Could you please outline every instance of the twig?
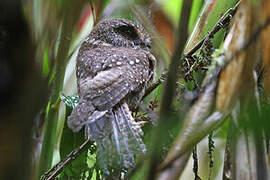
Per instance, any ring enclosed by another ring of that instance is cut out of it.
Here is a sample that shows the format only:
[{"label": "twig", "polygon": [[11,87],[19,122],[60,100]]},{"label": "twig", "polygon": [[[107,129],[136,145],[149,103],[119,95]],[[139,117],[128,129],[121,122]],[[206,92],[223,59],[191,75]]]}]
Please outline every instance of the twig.
[{"label": "twig", "polygon": [[89,142],[91,142],[90,139],[87,139],[84,143],[67,155],[67,157],[62,161],[61,161],[48,171],[43,175],[41,176],[41,180],[51,180],[53,179],[62,172],[63,169],[70,163],[79,155],[87,149],[88,148],[86,148]]},{"label": "twig", "polygon": [[97,24],[97,19],[95,9],[93,4],[93,0],[90,0],[90,6],[93,17],[94,23],[94,25]]},{"label": "twig", "polygon": [[197,148],[198,147],[194,146],[193,151],[193,162],[194,160],[193,164],[193,168],[194,176],[195,176],[194,180],[200,180],[201,179],[198,174],[198,161],[197,152]]},{"label": "twig", "polygon": [[164,82],[167,76],[167,73],[164,72],[157,81],[153,83],[147,88],[145,93],[142,99],[144,99],[146,97],[153,91],[162,83]]},{"label": "twig", "polygon": [[205,42],[209,39],[213,38],[214,35],[222,29],[228,26],[237,9],[239,5],[240,1],[232,8],[228,9],[215,25],[211,31],[198,43],[184,56],[188,57],[192,56],[204,43]]},{"label": "twig", "polygon": [[99,22],[102,9],[102,6],[104,2],[102,1],[104,0],[98,0],[100,1],[93,2],[93,0],[90,0],[90,6],[93,16],[94,21],[94,25],[95,25]]},{"label": "twig", "polygon": [[[211,38],[218,32],[222,29],[228,26],[238,7],[241,1],[239,1],[234,7],[229,9],[220,19],[209,33],[186,54],[184,58],[189,57],[190,57],[200,48],[201,48],[204,43],[207,39]],[[160,84],[164,82],[168,74],[164,72],[159,79],[148,87],[143,98],[144,98],[147,96],[160,85]]]},{"label": "twig", "polygon": [[213,170],[214,161],[213,160],[213,152],[215,147],[214,145],[213,136],[213,132],[211,132],[208,137],[208,146],[209,162],[209,175],[208,179],[211,180],[211,178]]},{"label": "twig", "polygon": [[[238,56],[241,52],[247,49],[259,36],[263,29],[267,27],[270,23],[270,16],[263,24],[258,27],[254,33],[251,33],[251,35],[249,39],[243,43],[243,44],[232,56],[227,59],[227,61],[229,61],[233,59]],[[167,163],[158,169],[163,170],[171,166],[171,164],[175,162],[183,153],[181,153],[172,158],[171,159],[169,162],[165,162]],[[226,63],[223,68],[226,68],[226,65],[228,65],[228,63]]]}]

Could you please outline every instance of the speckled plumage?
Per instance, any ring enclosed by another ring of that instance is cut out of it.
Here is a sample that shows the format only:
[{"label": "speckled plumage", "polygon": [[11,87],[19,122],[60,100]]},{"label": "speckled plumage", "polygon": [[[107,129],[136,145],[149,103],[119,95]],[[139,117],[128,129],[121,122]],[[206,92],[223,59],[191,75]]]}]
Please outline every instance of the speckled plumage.
[{"label": "speckled plumage", "polygon": [[117,167],[123,168],[127,168],[133,165],[134,155],[145,152],[145,147],[141,139],[143,133],[139,125],[134,120],[131,115],[129,108],[134,107],[141,99],[147,86],[153,77],[155,63],[155,59],[150,50],[150,38],[140,25],[137,25],[130,21],[123,19],[109,19],[103,21],[96,26],[81,45],[77,59],[77,69],[76,74],[77,78],[78,92],[80,99],[79,103],[73,110],[71,115],[68,119],[68,126],[74,131],[79,131],[84,125],[86,130],[86,135],[92,140],[97,141],[98,151],[98,160],[100,167],[106,170]]}]

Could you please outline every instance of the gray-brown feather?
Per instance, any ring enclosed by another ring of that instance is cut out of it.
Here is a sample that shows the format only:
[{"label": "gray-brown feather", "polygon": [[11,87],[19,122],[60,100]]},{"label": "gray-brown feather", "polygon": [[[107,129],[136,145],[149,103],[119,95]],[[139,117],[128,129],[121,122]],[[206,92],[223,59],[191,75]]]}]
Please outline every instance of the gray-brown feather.
[{"label": "gray-brown feather", "polygon": [[98,147],[98,159],[100,166],[104,168],[111,167],[115,164],[119,166],[123,165],[125,168],[132,166],[134,159],[134,154],[145,152],[145,147],[141,139],[142,133],[140,126],[136,123],[132,117],[128,106],[132,107],[140,101],[145,89],[153,76],[155,60],[149,49],[150,39],[149,35],[145,33],[142,27],[124,19],[113,19],[106,20],[98,24],[82,44],[77,59],[77,71],[76,71],[78,90],[80,101],[77,107],[75,107],[71,115],[68,119],[68,125],[72,130],[78,131],[85,125],[87,136],[93,140],[97,141]]}]

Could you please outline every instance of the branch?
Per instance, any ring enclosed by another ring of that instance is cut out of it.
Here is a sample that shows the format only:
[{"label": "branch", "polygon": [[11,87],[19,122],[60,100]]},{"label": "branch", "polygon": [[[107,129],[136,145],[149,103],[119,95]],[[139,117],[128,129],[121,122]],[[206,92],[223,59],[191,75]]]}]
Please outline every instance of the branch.
[{"label": "branch", "polygon": [[76,149],[69,153],[66,158],[58,163],[52,168],[41,176],[41,180],[51,180],[55,178],[62,172],[65,167],[69,164],[78,156],[87,149],[87,145],[90,143],[92,144],[93,142],[88,139],[83,143],[83,144]]},{"label": "branch", "polygon": [[215,25],[211,31],[198,43],[184,56],[189,57],[191,57],[204,43],[205,42],[210,39],[214,37],[214,35],[222,29],[227,27],[230,23],[233,16],[234,16],[237,9],[241,1],[240,1],[232,8],[228,9]]},{"label": "branch", "polygon": [[164,82],[167,76],[167,72],[163,72],[159,79],[155,82],[150,85],[146,90],[144,96],[141,98],[144,99],[146,97],[153,91],[162,83]]},{"label": "branch", "polygon": [[[226,62],[229,62],[236,57],[243,51],[245,50],[258,38],[262,31],[263,30],[270,24],[270,17],[252,33],[251,34],[250,38],[243,43],[243,44],[232,56],[227,59],[228,61]],[[177,148],[179,149],[177,154],[176,155],[172,154],[169,160],[165,162],[163,162],[159,168],[160,171],[165,170],[171,166],[172,164],[176,162],[178,158],[182,158],[180,157],[185,153],[185,149]],[[207,125],[209,129],[211,129],[210,126],[214,127],[215,130],[219,125],[214,125],[210,123],[210,124]],[[221,117],[216,116],[218,117],[213,116],[215,120],[216,119],[220,119],[226,117],[226,115],[222,115]],[[223,69],[230,63],[226,63],[223,68]],[[200,128],[204,128],[206,127],[202,127]],[[187,150],[189,149],[187,148],[186,148]],[[210,118],[212,117],[207,117]],[[213,113],[212,115],[214,115]],[[213,128],[212,129],[213,131]]]},{"label": "branch", "polygon": [[[203,46],[205,41],[210,39],[214,37],[214,35],[222,29],[227,27],[230,24],[231,20],[235,13],[241,1],[240,1],[232,8],[228,9],[225,13],[220,19],[209,33],[198,43],[187,53],[186,52],[185,58],[190,57],[200,48]],[[143,98],[144,98],[150,94],[153,91],[162,83],[163,83],[166,78],[168,75],[168,74],[164,72],[159,79],[148,87]]]}]

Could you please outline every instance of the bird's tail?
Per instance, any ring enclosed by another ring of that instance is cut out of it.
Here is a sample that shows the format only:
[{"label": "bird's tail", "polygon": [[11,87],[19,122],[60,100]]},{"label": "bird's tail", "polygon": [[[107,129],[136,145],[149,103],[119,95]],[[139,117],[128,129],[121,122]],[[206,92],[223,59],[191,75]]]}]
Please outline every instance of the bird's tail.
[{"label": "bird's tail", "polygon": [[93,113],[86,125],[86,131],[90,139],[97,141],[97,156],[99,167],[109,173],[108,169],[121,168],[126,168],[133,167],[135,154],[143,154],[146,150],[145,146],[141,138],[143,134],[139,124],[135,122],[132,116],[126,103],[122,103],[124,104],[118,105],[111,110],[105,111],[97,111]]}]

